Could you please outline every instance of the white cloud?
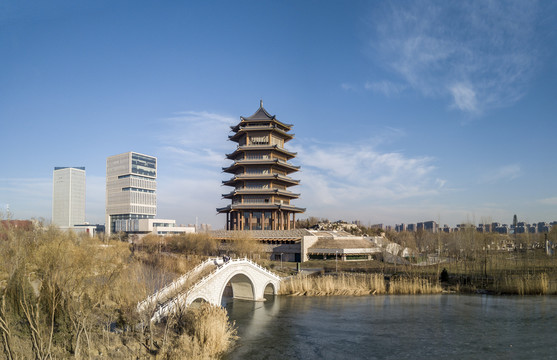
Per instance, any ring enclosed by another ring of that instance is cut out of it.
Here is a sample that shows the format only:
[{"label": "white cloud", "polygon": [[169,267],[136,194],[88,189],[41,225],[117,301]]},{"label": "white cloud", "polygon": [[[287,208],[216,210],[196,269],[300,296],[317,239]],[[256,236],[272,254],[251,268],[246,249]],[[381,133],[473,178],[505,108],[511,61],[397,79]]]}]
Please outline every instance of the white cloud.
[{"label": "white cloud", "polygon": [[381,93],[387,96],[395,95],[403,91],[406,87],[405,85],[396,83],[389,81],[383,80],[385,81],[370,82],[366,82],[364,86],[365,90],[370,90],[377,93]]},{"label": "white cloud", "polygon": [[342,83],[341,86],[342,89],[346,91],[353,91],[357,90],[357,86],[353,84],[347,83]]},{"label": "white cloud", "polygon": [[478,104],[475,91],[469,86],[460,83],[454,85],[449,88],[451,94],[452,94],[454,102],[453,107],[466,112],[476,113],[479,111]]},{"label": "white cloud", "polygon": [[548,198],[541,199],[537,202],[547,205],[557,205],[557,197],[552,197]]},{"label": "white cloud", "polygon": [[221,228],[224,221],[224,216],[216,216],[216,208],[226,205],[220,196],[228,190],[221,186],[221,181],[227,177],[221,173],[221,168],[229,163],[225,158],[225,154],[232,152],[237,144],[226,140],[230,130],[230,126],[239,122],[237,118],[207,111],[187,111],[178,113],[172,117],[161,120],[163,130],[158,137],[159,143],[158,172],[158,216],[175,218],[178,222],[183,224],[194,223],[197,216],[200,223],[211,223],[217,228]]},{"label": "white cloud", "polygon": [[375,26],[371,43],[374,59],[403,79],[407,84],[426,96],[452,98],[452,108],[468,113],[479,113],[490,108],[511,105],[523,96],[526,84],[535,70],[539,55],[539,46],[534,31],[539,10],[536,2],[522,1],[499,2],[495,1],[459,2],[410,1],[390,3],[385,11],[376,11],[371,23]]},{"label": "white cloud", "polygon": [[192,163],[213,165],[222,161],[224,157],[225,151],[229,151],[233,148],[233,144],[226,141],[226,137],[230,131],[230,126],[238,122],[235,118],[219,114],[204,111],[200,112],[190,111],[176,113],[177,115],[163,120],[163,130],[159,137],[162,152],[175,158],[180,158],[181,164],[188,165]]},{"label": "white cloud", "polygon": [[[293,178],[302,179],[301,185],[290,189],[296,193],[301,193],[301,199],[296,201],[297,205],[308,208],[312,215],[323,209],[335,210],[340,216],[350,216],[351,211],[368,209],[375,200],[383,204],[407,198],[419,198],[438,194],[444,186],[444,181],[433,177],[433,159],[429,157],[409,157],[397,152],[383,153],[368,145],[319,143],[313,140],[301,140],[288,148],[299,153],[294,162],[302,166],[302,172],[293,174]],[[237,123],[238,119],[208,112],[186,112],[170,119],[164,119],[164,133],[160,137],[158,193],[158,216],[172,216],[182,223],[192,223],[197,216],[200,222],[213,223],[215,227],[223,227],[224,215],[216,215],[216,208],[227,205],[227,201],[221,199],[221,195],[231,190],[220,182],[230,176],[221,172],[221,168],[231,162],[225,159],[225,154],[232,152],[236,144],[225,140],[230,131],[229,125]],[[386,128],[384,133],[395,139],[404,136],[404,131],[394,128]]]},{"label": "white cloud", "polygon": [[437,180],[431,177],[436,167],[432,166],[433,159],[428,157],[407,157],[400,153],[382,153],[366,145],[342,144],[333,144],[321,145],[299,145],[292,149],[298,152],[298,161],[302,166],[302,171],[294,176],[299,176],[302,181],[300,188],[304,202],[311,204],[312,208],[330,206],[339,209],[359,208],[363,209],[377,201],[386,202],[410,198],[437,195],[444,184],[443,180]]},{"label": "white cloud", "polygon": [[508,181],[513,180],[521,176],[521,168],[519,164],[510,164],[495,168],[491,170],[487,171],[487,173],[480,178],[480,182],[485,183],[495,183]]}]

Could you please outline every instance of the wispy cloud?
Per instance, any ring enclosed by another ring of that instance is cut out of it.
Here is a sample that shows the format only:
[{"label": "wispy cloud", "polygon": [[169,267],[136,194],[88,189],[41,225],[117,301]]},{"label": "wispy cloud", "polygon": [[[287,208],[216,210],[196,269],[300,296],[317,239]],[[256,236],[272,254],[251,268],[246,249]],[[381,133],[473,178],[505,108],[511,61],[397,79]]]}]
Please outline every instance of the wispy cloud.
[{"label": "wispy cloud", "polygon": [[371,91],[375,93],[379,93],[384,95],[388,97],[396,95],[400,93],[405,90],[408,86],[404,84],[392,82],[392,81],[383,80],[381,81],[368,81],[363,84],[361,83],[343,83],[339,86],[345,91],[359,92],[362,91]]},{"label": "wispy cloud", "polygon": [[557,197],[552,197],[548,198],[541,199],[537,202],[547,205],[557,205]]},{"label": "wispy cloud", "polygon": [[385,81],[367,82],[365,83],[364,87],[366,90],[370,90],[377,93],[381,93],[385,95],[385,96],[389,96],[398,94],[404,90],[407,86],[403,84],[393,82],[384,80]]},{"label": "wispy cloud", "polygon": [[221,194],[226,192],[220,181],[224,179],[221,168],[227,164],[225,154],[233,151],[235,147],[234,143],[227,141],[227,137],[230,133],[230,126],[238,122],[239,118],[208,111],[186,111],[177,113],[170,117],[160,120],[162,130],[158,136],[159,150],[158,207],[159,217],[173,217],[180,223],[194,223],[197,217],[201,223],[211,223],[217,227],[221,227],[224,222],[224,217],[216,215],[216,207],[224,206],[225,202],[221,198]]},{"label": "wispy cloud", "polygon": [[[410,1],[393,3],[373,18],[374,30],[371,45],[374,51],[374,59],[400,77],[410,86],[426,96],[451,98],[450,107],[467,113],[478,114],[490,108],[511,105],[524,95],[527,83],[536,69],[539,46],[534,34],[539,9],[536,2],[513,1],[501,2],[497,1],[457,2]],[[388,85],[385,90],[390,91]]]},{"label": "wispy cloud", "polygon": [[432,175],[435,169],[432,157],[406,157],[403,153],[389,152],[383,153],[365,145],[343,144],[312,144],[299,146],[292,149],[298,152],[298,160],[302,166],[301,178],[303,195],[304,199],[309,199],[312,206],[327,205],[334,205],[338,207],[360,207],[364,204],[369,204],[374,200],[397,200],[414,197],[430,196],[438,193],[440,189],[445,183],[441,180],[437,181]]},{"label": "wispy cloud", "polygon": [[341,86],[342,89],[346,91],[356,91],[358,88],[358,86],[350,83],[342,83]]},{"label": "wispy cloud", "polygon": [[470,86],[460,83],[459,84],[455,84],[451,87],[449,89],[454,101],[453,107],[466,112],[475,113],[479,111],[478,103],[475,92]]},{"label": "wispy cloud", "polygon": [[[302,193],[302,198],[296,204],[311,208],[311,214],[318,214],[321,209],[343,209],[339,214],[347,209],[367,211],[374,200],[386,203],[403,199],[432,196],[444,191],[445,181],[432,176],[435,171],[434,159],[427,157],[409,157],[400,152],[382,152],[376,148],[389,138],[395,141],[406,134],[403,130],[395,128],[384,128],[382,140],[369,145],[323,143],[315,140],[300,139],[288,147],[299,154],[294,162],[302,166],[302,171],[292,176],[302,180],[301,185],[291,190]],[[223,154],[232,152],[236,144],[225,141],[231,125],[237,123],[238,119],[209,112],[185,112],[168,119],[163,119],[164,131],[158,138],[160,143],[158,209],[160,216],[179,213],[179,222],[190,223],[197,217],[202,221],[218,224],[225,222],[223,216],[216,216],[215,208],[226,205],[227,201],[219,198],[231,189],[221,186],[221,181],[230,176],[221,172],[221,167],[230,163]]]},{"label": "wispy cloud", "polygon": [[232,143],[228,143],[226,137],[229,133],[231,125],[235,124],[238,120],[233,117],[205,111],[185,111],[174,114],[176,115],[162,120],[163,126],[163,130],[158,137],[161,148],[161,152],[171,157],[179,160],[180,166],[189,166],[192,164],[216,166],[222,163],[225,152],[230,152]]},{"label": "wispy cloud", "polygon": [[513,180],[521,176],[521,168],[519,164],[510,164],[495,168],[489,171],[483,176],[479,179],[481,183],[495,183]]}]

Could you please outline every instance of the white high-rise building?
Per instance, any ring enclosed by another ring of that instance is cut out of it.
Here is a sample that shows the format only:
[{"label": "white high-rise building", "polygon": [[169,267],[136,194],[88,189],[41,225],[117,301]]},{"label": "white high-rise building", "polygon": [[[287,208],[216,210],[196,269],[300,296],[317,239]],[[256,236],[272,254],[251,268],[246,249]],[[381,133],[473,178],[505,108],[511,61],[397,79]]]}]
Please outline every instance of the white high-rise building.
[{"label": "white high-rise building", "polygon": [[156,214],[156,192],[157,158],[134,152],[125,153],[108,157],[106,166],[106,217],[105,230],[107,234],[115,232],[139,232],[139,219],[154,219]]},{"label": "white high-rise building", "polygon": [[86,186],[85,167],[55,167],[53,173],[53,188],[52,223],[60,227],[67,228],[71,227],[77,224],[83,224],[85,220]]}]

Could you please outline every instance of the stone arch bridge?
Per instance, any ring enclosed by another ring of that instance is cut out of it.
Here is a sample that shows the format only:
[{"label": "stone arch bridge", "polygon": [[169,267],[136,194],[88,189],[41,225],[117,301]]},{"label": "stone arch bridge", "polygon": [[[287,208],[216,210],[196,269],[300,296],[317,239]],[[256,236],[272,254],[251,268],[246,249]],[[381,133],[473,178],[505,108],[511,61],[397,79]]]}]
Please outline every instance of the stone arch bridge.
[{"label": "stone arch bridge", "polygon": [[161,289],[138,304],[137,309],[139,313],[149,313],[153,314],[151,321],[158,321],[180,308],[189,306],[193,303],[207,302],[220,307],[226,286],[231,285],[233,298],[257,301],[264,301],[264,295],[276,295],[279,290],[281,277],[246,258],[234,259],[225,262],[222,258],[211,258],[202,263],[170,284]]}]

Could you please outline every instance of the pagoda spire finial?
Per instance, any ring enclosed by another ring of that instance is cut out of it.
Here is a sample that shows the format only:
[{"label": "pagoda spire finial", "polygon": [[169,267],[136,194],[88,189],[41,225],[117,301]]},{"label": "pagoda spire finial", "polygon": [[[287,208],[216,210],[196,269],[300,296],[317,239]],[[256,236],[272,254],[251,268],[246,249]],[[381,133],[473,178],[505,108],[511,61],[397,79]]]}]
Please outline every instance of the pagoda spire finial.
[{"label": "pagoda spire finial", "polygon": [[260,108],[263,108],[263,101],[264,100],[260,99]]}]

